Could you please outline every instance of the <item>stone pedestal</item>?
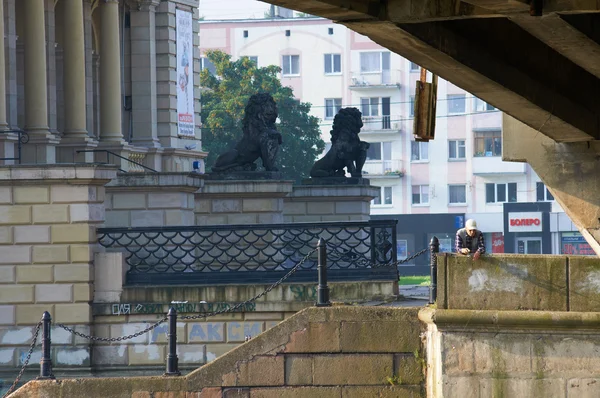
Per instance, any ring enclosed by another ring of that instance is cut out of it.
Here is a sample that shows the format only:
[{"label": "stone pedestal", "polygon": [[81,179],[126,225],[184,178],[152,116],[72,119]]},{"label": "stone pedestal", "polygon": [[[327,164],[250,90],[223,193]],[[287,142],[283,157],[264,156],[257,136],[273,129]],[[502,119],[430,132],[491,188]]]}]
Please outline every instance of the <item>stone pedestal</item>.
[{"label": "stone pedestal", "polygon": [[77,137],[67,136],[62,138],[58,147],[57,148],[57,163],[94,163],[94,152],[76,152],[79,151],[89,151],[97,148],[98,143],[90,137],[75,136]]},{"label": "stone pedestal", "polygon": [[331,221],[370,221],[370,204],[373,198],[377,195],[378,191],[376,187],[371,186],[368,179],[356,178],[324,178],[320,179],[305,179],[301,185],[296,185],[289,196],[284,199],[284,222],[308,222]]},{"label": "stone pedestal", "polygon": [[212,176],[205,180],[205,184],[202,190],[198,191],[195,196],[195,205],[196,225],[217,225],[279,223],[283,222],[284,199],[292,190],[292,181],[277,179],[249,180],[217,180]]},{"label": "stone pedestal", "polygon": [[203,182],[201,175],[188,173],[146,173],[130,174],[121,174],[107,185],[106,216],[106,227],[149,227],[194,225],[194,193],[201,187]]}]

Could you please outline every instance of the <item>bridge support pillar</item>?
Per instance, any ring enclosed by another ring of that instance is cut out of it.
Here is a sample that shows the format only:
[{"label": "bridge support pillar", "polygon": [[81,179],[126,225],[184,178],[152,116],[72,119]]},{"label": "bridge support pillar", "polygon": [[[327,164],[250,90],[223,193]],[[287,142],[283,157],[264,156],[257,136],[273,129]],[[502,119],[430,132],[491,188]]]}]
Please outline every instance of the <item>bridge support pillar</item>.
[{"label": "bridge support pillar", "polygon": [[554,197],[574,223],[598,256],[600,256],[600,141],[595,141],[571,143],[558,143],[536,130],[531,128],[504,113],[503,120],[503,160],[527,162],[539,176]]}]

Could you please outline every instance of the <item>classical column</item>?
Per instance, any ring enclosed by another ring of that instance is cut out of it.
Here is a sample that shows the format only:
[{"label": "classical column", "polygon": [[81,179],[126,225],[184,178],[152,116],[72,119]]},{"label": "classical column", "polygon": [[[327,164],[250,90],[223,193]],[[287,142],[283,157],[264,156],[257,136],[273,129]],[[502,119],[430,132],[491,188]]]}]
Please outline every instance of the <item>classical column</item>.
[{"label": "classical column", "polygon": [[100,140],[102,144],[124,144],[122,133],[121,63],[120,56],[119,17],[118,0],[101,0],[99,6],[101,31],[100,46],[100,99],[101,127]]},{"label": "classical column", "polygon": [[87,137],[86,118],[86,92],[84,27],[83,18],[83,0],[62,0],[64,16],[63,33],[65,39],[63,47],[64,93],[65,115],[65,123],[64,134],[68,137],[79,137],[83,138]]},{"label": "classical column", "polygon": [[95,155],[91,152],[80,152],[95,148],[97,143],[89,137],[87,130],[87,107],[86,74],[85,34],[84,23],[84,0],[62,0],[63,14],[63,34],[64,38],[63,51],[64,133],[58,151],[59,162],[93,162]]},{"label": "classical column", "polygon": [[0,0],[0,130],[6,130],[8,126],[7,120],[6,103],[6,82],[5,59],[5,43],[4,39],[5,35],[4,16],[4,2]]},{"label": "classical column", "polygon": [[131,10],[131,48],[132,70],[131,78],[132,82],[132,99],[133,135],[132,142],[137,145],[153,148],[160,147],[157,135],[157,102],[156,79],[156,30],[155,17],[156,7],[160,4],[160,0],[140,0],[137,10]]},{"label": "classical column", "polygon": [[45,6],[43,0],[23,0],[24,19],[23,23],[24,41],[24,80],[25,102],[25,129],[30,135],[30,142],[23,146],[23,161],[27,163],[55,163],[55,146],[57,142],[54,137],[49,131],[48,120],[46,55],[45,18]]},{"label": "classical column", "polygon": [[[7,118],[6,89],[5,53],[5,45],[4,40],[5,34],[4,11],[4,2],[0,0],[0,131],[7,130],[8,128]],[[16,137],[12,134],[0,133],[0,158],[11,158],[15,157],[15,141]],[[14,161],[3,161],[4,164],[14,164]]]},{"label": "classical column", "polygon": [[23,0],[24,18],[24,62],[25,76],[24,80],[25,90],[25,127],[28,132],[35,134],[43,134],[48,132],[47,91],[46,66],[44,2],[43,0]]}]

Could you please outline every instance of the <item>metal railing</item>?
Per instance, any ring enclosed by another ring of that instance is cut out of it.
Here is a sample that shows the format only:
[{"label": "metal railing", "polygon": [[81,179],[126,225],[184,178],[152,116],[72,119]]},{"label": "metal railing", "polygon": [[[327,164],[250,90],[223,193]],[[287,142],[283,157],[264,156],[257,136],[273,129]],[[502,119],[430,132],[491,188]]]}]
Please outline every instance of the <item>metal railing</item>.
[{"label": "metal railing", "polygon": [[[131,164],[138,166],[145,170],[156,173],[158,173],[158,171],[132,160],[122,156],[118,154],[108,150],[99,150],[77,150],[76,153],[106,153],[106,162],[101,162],[107,164],[119,164],[120,162],[115,163],[110,161],[112,156],[126,161]],[[120,168],[119,167],[119,171],[124,172],[128,172]]]},{"label": "metal railing", "polygon": [[[327,260],[331,280],[341,281],[362,280],[392,280],[397,278],[397,268],[390,265],[396,260],[396,220],[374,220],[362,222],[336,222],[209,226],[129,228],[98,228],[99,244],[111,251],[124,251],[129,268],[126,275],[126,284],[131,285],[259,283],[269,283],[280,278],[298,261],[314,248],[319,238],[323,238],[330,248]],[[294,276],[296,282],[315,282],[316,258],[309,258]]]},{"label": "metal railing", "polygon": [[404,172],[403,164],[402,160],[395,159],[393,160],[367,160],[363,166],[362,170],[363,174],[374,175],[380,175],[403,176]]},{"label": "metal railing", "polygon": [[0,161],[15,160],[20,164],[22,156],[22,145],[29,142],[29,137],[28,133],[22,130],[18,129],[14,129],[10,130],[6,130],[0,131],[0,134],[17,134],[17,156],[10,158],[0,158]]},{"label": "metal railing", "polygon": [[399,115],[384,115],[380,116],[362,116],[363,126],[361,129],[361,133],[397,133],[402,130],[403,124],[403,116]]}]

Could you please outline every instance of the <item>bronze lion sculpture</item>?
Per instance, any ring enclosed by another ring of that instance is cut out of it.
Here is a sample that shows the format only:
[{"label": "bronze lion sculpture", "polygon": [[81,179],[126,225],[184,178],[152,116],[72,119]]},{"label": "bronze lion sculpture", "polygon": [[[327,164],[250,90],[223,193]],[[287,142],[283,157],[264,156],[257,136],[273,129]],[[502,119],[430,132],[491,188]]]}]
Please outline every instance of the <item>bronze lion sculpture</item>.
[{"label": "bronze lion sculpture", "polygon": [[331,134],[331,147],[324,157],[316,161],[310,172],[310,176],[314,178],[327,177],[344,177],[346,174],[345,167],[352,177],[361,177],[363,166],[366,160],[367,152],[369,144],[359,139],[358,135],[363,125],[361,112],[356,108],[351,107],[341,109],[334,118]]},{"label": "bronze lion sculpture", "polygon": [[242,122],[243,136],[233,149],[218,156],[212,168],[212,172],[239,171],[254,171],[258,167],[254,162],[260,158],[266,171],[279,171],[275,166],[275,161],[279,147],[282,143],[282,137],[275,127],[275,122],[278,116],[277,106],[272,96],[267,93],[259,93],[251,96],[246,105]]}]

